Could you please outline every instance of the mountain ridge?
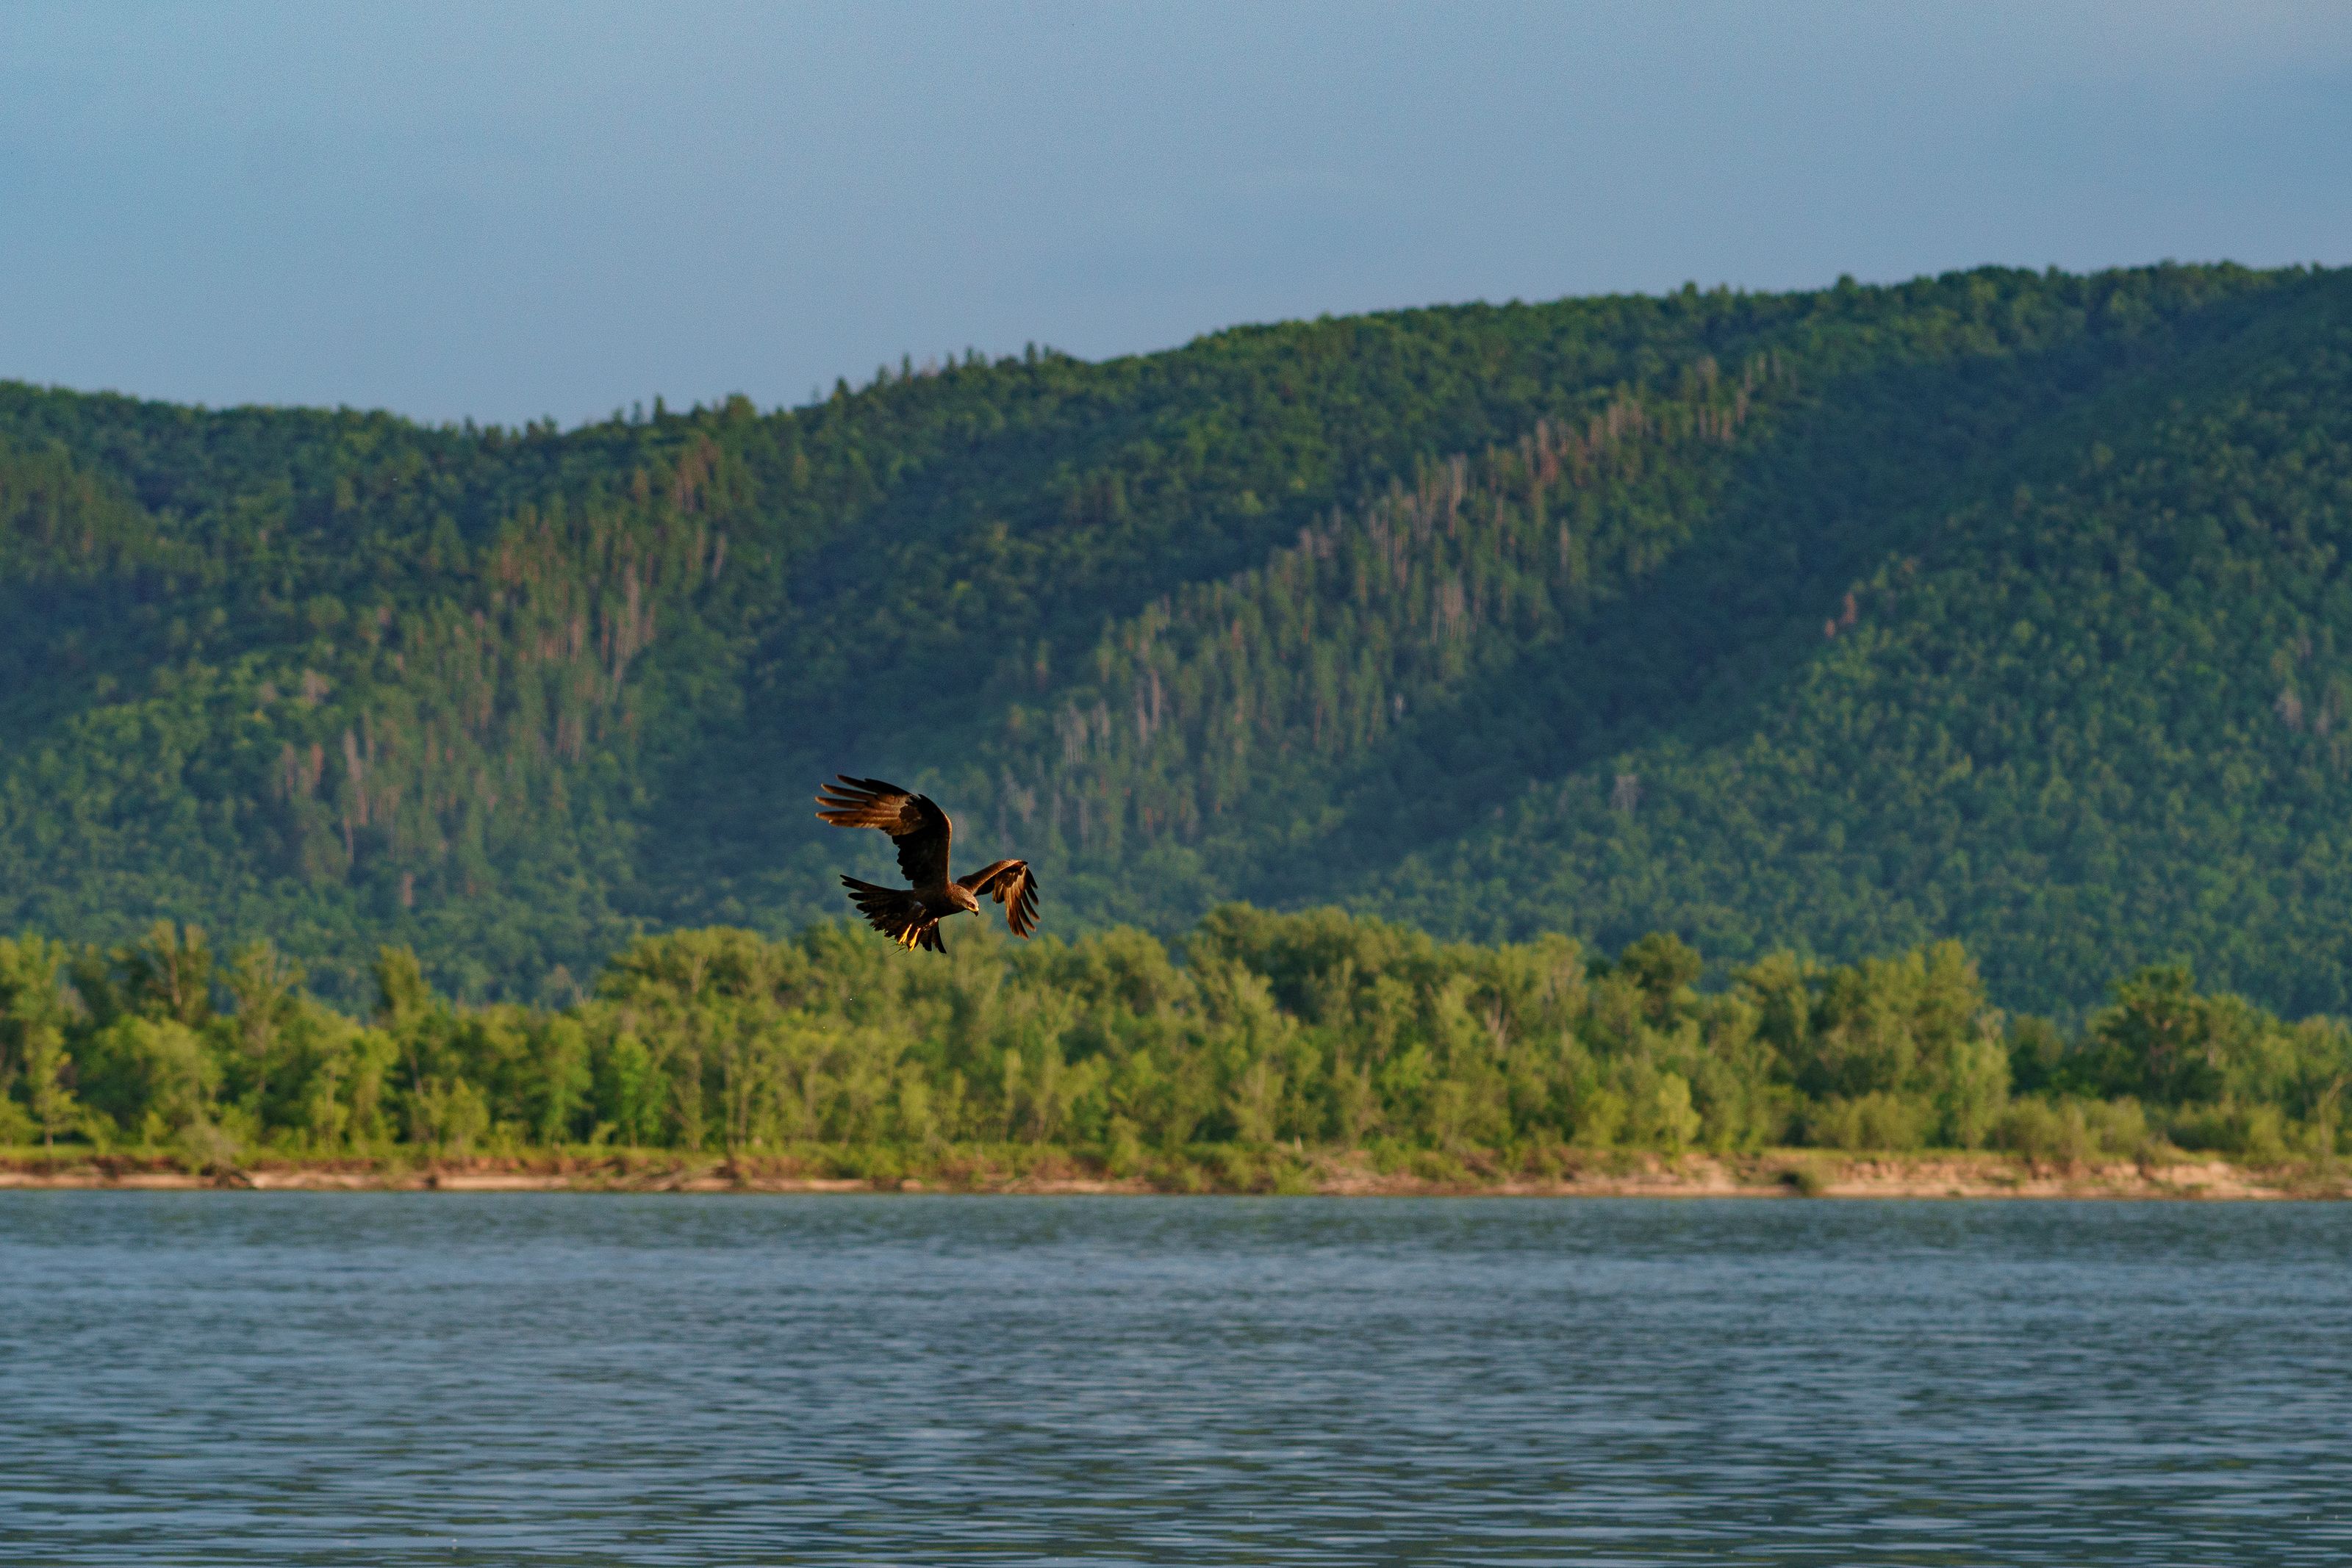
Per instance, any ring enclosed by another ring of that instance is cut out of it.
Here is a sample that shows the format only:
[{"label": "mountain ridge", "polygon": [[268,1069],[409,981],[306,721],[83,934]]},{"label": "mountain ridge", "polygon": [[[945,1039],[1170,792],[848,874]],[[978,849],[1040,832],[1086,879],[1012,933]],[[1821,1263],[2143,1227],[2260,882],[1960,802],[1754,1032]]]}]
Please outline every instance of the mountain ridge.
[{"label": "mountain ridge", "polygon": [[[1343,904],[1481,939],[1559,929],[1613,944],[1671,928],[1730,963],[1788,946],[1844,959],[1960,936],[2011,1005],[2077,1009],[2098,977],[2178,954],[2277,1006],[2352,1009],[2352,968],[2321,913],[2352,885],[2326,821],[2352,799],[2336,758],[2352,695],[2332,660],[2352,453],[2337,419],[2352,315],[2342,272],[2163,267],[2085,276],[1986,269],[1894,286],[1473,306],[1240,329],[1096,366],[1049,352],[913,370],[772,414],[743,402],[561,431],[429,428],[350,411],[204,411],[0,383],[0,925],[113,941],[162,915],[277,939],[352,995],[378,941],[409,942],[459,995],[561,995],[637,929],[721,923],[780,931],[835,911],[831,873],[882,870],[880,853],[803,821],[807,792],[837,767],[936,789],[971,838],[1036,860],[1063,930],[1127,920],[1171,932],[1223,900]],[[2098,704],[2004,650],[2019,621],[2033,621]],[[2080,614],[2032,607],[2038,572],[2065,582]],[[2094,786],[2063,811],[2050,793],[2056,758]],[[2033,714],[2064,714],[2071,737],[2034,740]]]}]

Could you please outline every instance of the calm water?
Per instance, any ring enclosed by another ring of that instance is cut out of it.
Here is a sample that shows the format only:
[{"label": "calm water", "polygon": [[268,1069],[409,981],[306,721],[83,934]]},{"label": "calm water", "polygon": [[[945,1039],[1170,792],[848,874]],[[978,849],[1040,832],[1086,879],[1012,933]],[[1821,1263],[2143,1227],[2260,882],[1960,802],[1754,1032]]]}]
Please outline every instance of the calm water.
[{"label": "calm water", "polygon": [[0,1193],[0,1559],[61,1563],[2341,1563],[2352,1557],[2352,1207],[2107,1205]]}]

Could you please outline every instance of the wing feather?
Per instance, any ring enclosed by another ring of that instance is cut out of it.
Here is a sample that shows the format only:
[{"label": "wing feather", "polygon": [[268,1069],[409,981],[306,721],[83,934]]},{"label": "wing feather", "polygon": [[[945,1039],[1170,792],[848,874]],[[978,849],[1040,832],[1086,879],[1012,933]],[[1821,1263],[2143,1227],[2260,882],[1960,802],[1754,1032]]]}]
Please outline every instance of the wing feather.
[{"label": "wing feather", "polygon": [[819,819],[839,827],[878,829],[892,837],[902,873],[917,890],[943,888],[948,880],[952,827],[948,816],[929,799],[881,780],[837,774],[835,782],[822,786],[816,800]]},{"label": "wing feather", "polygon": [[1003,859],[956,881],[976,895],[986,894],[1004,908],[1006,924],[1014,935],[1026,939],[1036,927],[1038,882],[1024,860]]}]

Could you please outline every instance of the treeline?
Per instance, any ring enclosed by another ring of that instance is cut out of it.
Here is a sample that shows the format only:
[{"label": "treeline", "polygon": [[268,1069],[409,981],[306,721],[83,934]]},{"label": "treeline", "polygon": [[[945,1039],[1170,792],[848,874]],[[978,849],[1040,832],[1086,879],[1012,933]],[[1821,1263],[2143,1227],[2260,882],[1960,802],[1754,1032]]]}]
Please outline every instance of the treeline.
[{"label": "treeline", "polygon": [[2254,1162],[2333,1158],[2346,1148],[2340,1103],[2352,1073],[2352,1029],[2334,1018],[2288,1022],[2231,996],[2200,992],[2184,967],[2147,968],[2114,984],[2109,1002],[2073,1030],[1990,1007],[1973,962],[1952,942],[1844,967],[1775,954],[1701,991],[1702,956],[1673,936],[1652,935],[1607,957],[1562,936],[1491,946],[1441,943],[1411,929],[1330,911],[1281,915],[1235,904],[1213,912],[1175,952],[1134,928],[1065,942],[961,934],[945,960],[919,962],[845,925],[820,925],[782,942],[724,927],[642,938],[609,965],[589,998],[561,1009],[457,1005],[430,989],[408,950],[383,950],[369,1016],[348,1017],[306,994],[300,970],[266,942],[216,958],[196,929],[162,925],[133,945],[75,950],[34,935],[0,944],[0,1144],[163,1154],[209,1168],[259,1159],[446,1159],[602,1149],[811,1160],[866,1176],[919,1166],[957,1148],[1055,1149],[1120,1174],[1238,1155],[1339,1148],[1540,1171],[1574,1150],[2005,1148],[2059,1161],[2210,1149]]}]

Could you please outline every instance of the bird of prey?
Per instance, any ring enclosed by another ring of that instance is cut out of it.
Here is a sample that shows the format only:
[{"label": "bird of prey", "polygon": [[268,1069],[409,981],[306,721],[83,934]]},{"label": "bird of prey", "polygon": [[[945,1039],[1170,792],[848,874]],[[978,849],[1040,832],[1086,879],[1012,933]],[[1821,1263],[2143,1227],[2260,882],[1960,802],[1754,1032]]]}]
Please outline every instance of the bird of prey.
[{"label": "bird of prey", "polygon": [[1027,938],[1036,926],[1038,883],[1024,860],[1003,859],[961,878],[949,879],[951,824],[948,816],[930,800],[881,780],[840,775],[816,796],[819,819],[839,827],[879,829],[893,839],[901,873],[912,885],[907,889],[889,889],[844,875],[841,880],[859,911],[873,926],[906,947],[944,952],[939,921],[960,912],[979,915],[981,895],[989,894],[1004,908],[1006,923],[1015,936]]}]

